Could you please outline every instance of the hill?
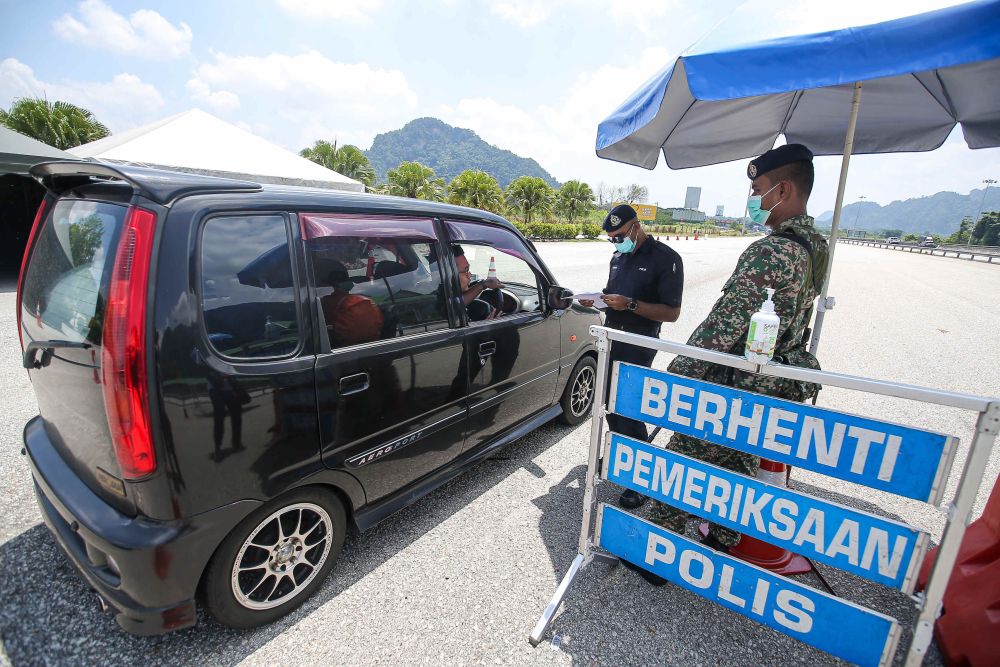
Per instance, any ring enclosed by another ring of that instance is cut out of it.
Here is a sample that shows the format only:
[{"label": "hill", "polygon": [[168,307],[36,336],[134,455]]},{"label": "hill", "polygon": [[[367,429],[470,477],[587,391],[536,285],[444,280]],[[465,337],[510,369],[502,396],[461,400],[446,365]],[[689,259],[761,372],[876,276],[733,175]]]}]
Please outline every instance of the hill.
[{"label": "hill", "polygon": [[[986,194],[984,202],[984,189],[975,189],[966,195],[950,192],[940,192],[933,195],[893,202],[885,206],[865,201],[852,203],[844,206],[840,226],[844,229],[863,229],[871,231],[898,229],[905,233],[949,235],[957,230],[963,217],[975,218],[981,207],[983,212],[1000,210],[1000,188],[992,187]],[[815,218],[820,225],[828,227],[832,221],[833,211],[828,211]]]},{"label": "hill", "polygon": [[434,169],[435,173],[448,182],[466,169],[480,169],[492,175],[504,189],[515,178],[523,175],[540,177],[554,187],[558,187],[559,183],[533,159],[521,157],[508,150],[501,149],[486,142],[471,130],[453,127],[435,118],[426,117],[413,120],[400,129],[377,135],[371,147],[366,153],[377,173],[379,181],[385,181],[387,171],[405,161],[418,161]]}]

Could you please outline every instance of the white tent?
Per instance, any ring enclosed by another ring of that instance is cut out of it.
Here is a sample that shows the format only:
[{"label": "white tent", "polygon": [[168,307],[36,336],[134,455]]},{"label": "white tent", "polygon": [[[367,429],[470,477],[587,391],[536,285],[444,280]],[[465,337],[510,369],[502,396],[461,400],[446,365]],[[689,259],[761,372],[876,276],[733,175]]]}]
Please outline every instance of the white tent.
[{"label": "white tent", "polygon": [[34,139],[4,127],[0,127],[0,174],[12,173],[21,174],[27,174],[29,168],[36,163],[52,160],[69,159],[74,159],[74,156]]},{"label": "white tent", "polygon": [[364,184],[333,171],[198,109],[192,109],[171,117],[74,148],[68,151],[77,157],[94,159],[104,162],[160,167],[179,171],[277,184],[306,186],[362,192]]}]

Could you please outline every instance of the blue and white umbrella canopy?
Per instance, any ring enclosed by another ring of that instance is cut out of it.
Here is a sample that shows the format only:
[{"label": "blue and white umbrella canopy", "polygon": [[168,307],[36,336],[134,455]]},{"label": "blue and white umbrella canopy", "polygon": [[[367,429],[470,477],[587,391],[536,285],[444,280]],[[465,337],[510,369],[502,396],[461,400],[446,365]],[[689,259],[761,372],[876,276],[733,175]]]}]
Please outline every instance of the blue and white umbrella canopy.
[{"label": "blue and white umbrella canopy", "polygon": [[[689,168],[754,157],[772,148],[780,134],[790,143],[803,143],[817,155],[844,155],[830,238],[831,260],[835,247],[851,153],[925,152],[940,147],[958,123],[970,148],[1000,147],[1000,0],[982,0],[876,24],[754,42],[727,41],[728,35],[711,33],[648,81],[597,127],[597,156],[653,170],[662,152],[670,169]],[[833,307],[833,297],[827,298],[831,261],[817,309],[810,350],[816,353],[826,311]]]},{"label": "blue and white umbrella canopy", "polygon": [[939,147],[958,123],[970,148],[1000,147],[1000,0],[985,0],[867,26],[733,45],[722,45],[710,34],[647,82],[598,126],[596,149],[599,157],[653,169],[661,152],[672,169],[696,167],[756,156],[772,147],[780,134],[789,142],[806,144],[817,155],[843,154],[856,82],[863,82],[863,96],[853,140],[853,153],[927,151]]}]

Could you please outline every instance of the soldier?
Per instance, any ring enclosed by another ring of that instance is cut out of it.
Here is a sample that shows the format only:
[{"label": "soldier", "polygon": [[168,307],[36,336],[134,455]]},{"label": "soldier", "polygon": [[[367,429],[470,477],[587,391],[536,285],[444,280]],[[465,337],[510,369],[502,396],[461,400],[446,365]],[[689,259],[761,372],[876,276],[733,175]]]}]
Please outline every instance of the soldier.
[{"label": "soldier", "polygon": [[[608,234],[617,251],[612,257],[607,285],[604,290],[603,303],[597,307],[607,306],[604,326],[647,336],[658,337],[662,323],[676,321],[680,314],[683,290],[683,263],[678,253],[664,244],[648,236],[642,228],[635,210],[627,204],[615,206],[606,216],[603,227]],[[610,352],[609,367],[618,361],[650,367],[656,354],[656,350],[613,341]],[[648,437],[646,425],[642,422],[610,413],[607,417],[609,427],[617,433],[645,441]],[[620,505],[632,510],[643,504],[647,498],[630,489],[621,494]],[[581,305],[590,306],[595,302],[581,299]]]},{"label": "soldier", "polygon": [[[819,369],[818,360],[806,350],[813,302],[821,290],[829,257],[828,241],[814,229],[813,220],[805,211],[814,180],[811,150],[800,144],[790,144],[770,150],[749,163],[747,173],[752,182],[752,194],[748,202],[748,213],[754,222],[765,224],[771,229],[771,234],[753,243],[744,251],[709,315],[695,330],[688,341],[689,345],[735,354],[743,354],[750,318],[766,298],[766,287],[775,289],[774,301],[780,324],[774,360],[779,363]],[[668,366],[672,373],[791,400],[804,401],[815,396],[820,387],[811,383],[758,375],[686,357],[678,357]],[[758,473],[759,457],[675,433],[667,445],[668,449],[753,477]],[[683,535],[688,517],[686,513],[656,501],[649,514],[652,521]],[[711,523],[709,535],[702,542],[717,550],[726,551],[740,540],[740,533]],[[666,581],[641,569],[646,580],[659,586]]]}]

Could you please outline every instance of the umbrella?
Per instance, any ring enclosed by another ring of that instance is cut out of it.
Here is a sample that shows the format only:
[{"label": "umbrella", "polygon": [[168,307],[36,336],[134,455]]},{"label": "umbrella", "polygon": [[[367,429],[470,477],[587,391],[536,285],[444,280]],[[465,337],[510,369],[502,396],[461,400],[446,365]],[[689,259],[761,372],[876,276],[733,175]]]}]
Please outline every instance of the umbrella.
[{"label": "umbrella", "polygon": [[246,265],[243,269],[236,273],[240,283],[248,286],[278,288],[285,288],[294,286],[288,244],[284,243],[266,251]]},{"label": "umbrella", "polygon": [[[939,147],[958,123],[970,148],[1000,147],[1000,0],[985,0],[876,24],[745,44],[712,47],[711,35],[693,46],[642,86],[597,127],[597,156],[653,169],[661,151],[670,168],[688,168],[753,157],[771,149],[780,134],[790,143],[804,143],[817,155],[843,155],[829,246],[833,257],[851,154],[926,151]],[[833,305],[827,294],[831,261],[820,297],[810,349],[816,352],[825,310]]]}]

